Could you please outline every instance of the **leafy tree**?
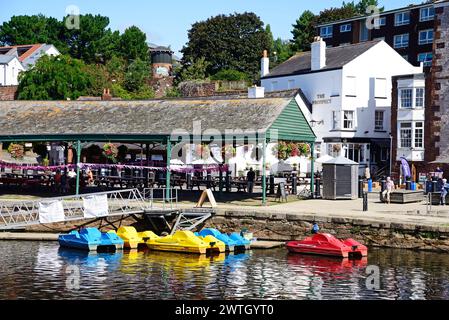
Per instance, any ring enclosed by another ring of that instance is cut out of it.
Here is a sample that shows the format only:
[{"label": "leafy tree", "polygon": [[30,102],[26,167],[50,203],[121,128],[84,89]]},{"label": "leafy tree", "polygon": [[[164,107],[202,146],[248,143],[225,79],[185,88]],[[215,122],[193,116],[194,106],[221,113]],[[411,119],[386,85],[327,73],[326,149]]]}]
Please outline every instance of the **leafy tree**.
[{"label": "leafy tree", "polygon": [[61,39],[61,35],[63,28],[63,23],[54,18],[48,18],[41,14],[29,16],[24,15],[18,16],[13,16],[8,22],[4,22],[0,27],[0,45],[17,45],[41,43],[53,44],[63,53],[67,52],[68,48],[64,41]]},{"label": "leafy tree", "polygon": [[368,7],[373,6],[377,7],[381,13],[382,12],[383,12],[385,8],[383,7],[379,7],[379,1],[377,0],[360,0],[355,6],[356,9],[359,14],[363,15],[370,14]]},{"label": "leafy tree", "polygon": [[146,82],[150,76],[150,67],[148,63],[137,58],[133,63],[129,65],[128,69],[125,75],[124,88],[132,92],[136,92],[143,87]]},{"label": "leafy tree", "polygon": [[314,36],[316,36],[316,30],[315,23],[316,17],[311,11],[307,10],[302,13],[302,14],[296,21],[296,22],[293,26],[293,32],[292,30],[293,38],[293,50],[301,52],[310,50],[310,45],[313,41]]},{"label": "leafy tree", "polygon": [[127,64],[123,58],[115,56],[113,56],[111,58],[105,65],[108,75],[109,81],[113,83],[116,83],[123,84],[123,83],[125,79],[125,75],[127,68]]},{"label": "leafy tree", "polygon": [[182,81],[195,80],[202,80],[207,78],[207,68],[209,67],[210,63],[206,61],[204,57],[202,57],[195,61],[191,60],[188,62],[184,64],[183,68],[180,73],[180,80]]},{"label": "leafy tree", "polygon": [[272,67],[274,67],[284,62],[290,58],[294,54],[293,45],[287,40],[283,40],[279,38],[274,41],[274,49],[273,53],[275,53],[274,58],[272,63]]},{"label": "leafy tree", "polygon": [[97,48],[95,54],[95,60],[99,63],[105,64],[118,54],[118,48],[120,47],[121,37],[119,31],[111,31],[109,28],[105,33],[103,37],[99,40],[96,46]]},{"label": "leafy tree", "polygon": [[[80,29],[70,29],[64,28],[64,40],[69,48],[69,53],[73,58],[82,59],[85,63],[103,62],[105,53],[104,50],[110,52],[111,48],[104,49],[106,38],[116,37],[118,35],[112,33],[110,29],[106,29],[109,24],[109,18],[104,16],[87,14],[88,15],[80,15]],[[116,49],[113,47],[112,51]]]},{"label": "leafy tree", "polygon": [[271,55],[272,52],[274,52],[274,38],[273,34],[271,30],[271,25],[269,24],[268,23],[265,29],[265,30],[268,36],[269,41],[269,45],[268,45],[267,49]]},{"label": "leafy tree", "polygon": [[120,51],[122,57],[127,61],[139,59],[144,61],[148,60],[148,46],[146,41],[147,39],[146,34],[137,27],[133,26],[126,29],[124,33],[121,35],[119,52]]},{"label": "leafy tree", "polygon": [[346,19],[351,18],[357,15],[358,15],[358,13],[355,7],[351,5],[346,5],[339,8],[334,8],[334,7],[321,11],[319,15],[316,20],[316,23],[319,24],[336,21],[337,20]]},{"label": "leafy tree", "polygon": [[56,57],[50,56],[44,56],[38,61],[34,67],[27,71],[21,73],[20,78],[18,99],[25,100],[56,100],[77,99],[78,97],[87,93],[92,84],[91,78],[85,71],[86,66],[83,62],[66,55],[61,55]]},{"label": "leafy tree", "polygon": [[221,70],[210,78],[213,80],[236,81],[241,81],[243,80],[248,81],[248,75],[240,71],[235,70],[223,69],[225,70]]},{"label": "leafy tree", "polygon": [[253,13],[246,13],[240,14],[237,13],[229,15],[219,15],[200,22],[194,23],[188,33],[189,40],[182,50],[184,64],[204,58],[209,64],[206,69],[206,76],[212,75],[223,69],[231,69],[241,71],[246,73],[252,78],[257,76],[259,70],[258,66],[255,62],[259,60],[262,52],[270,47],[270,40],[263,23],[258,16]]}]

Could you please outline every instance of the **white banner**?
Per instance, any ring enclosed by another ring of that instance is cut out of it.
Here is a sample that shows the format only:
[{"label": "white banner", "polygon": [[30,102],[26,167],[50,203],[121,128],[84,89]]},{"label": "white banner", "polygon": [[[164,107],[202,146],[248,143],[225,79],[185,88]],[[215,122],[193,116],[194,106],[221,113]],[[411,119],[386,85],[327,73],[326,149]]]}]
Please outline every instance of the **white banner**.
[{"label": "white banner", "polygon": [[39,220],[41,224],[52,223],[57,222],[61,222],[65,220],[64,210],[63,208],[62,201],[58,200],[56,201],[40,202],[39,205]]},{"label": "white banner", "polygon": [[84,216],[86,218],[94,218],[108,216],[109,212],[107,195],[93,195],[91,196],[87,196],[83,198]]}]

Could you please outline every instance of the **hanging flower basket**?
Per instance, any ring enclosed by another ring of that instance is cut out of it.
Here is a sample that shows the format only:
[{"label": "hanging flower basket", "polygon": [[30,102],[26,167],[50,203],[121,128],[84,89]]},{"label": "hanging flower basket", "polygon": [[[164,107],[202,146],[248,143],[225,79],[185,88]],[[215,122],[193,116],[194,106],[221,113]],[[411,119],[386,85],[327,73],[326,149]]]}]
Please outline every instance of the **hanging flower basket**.
[{"label": "hanging flower basket", "polygon": [[117,160],[118,153],[118,149],[117,146],[111,143],[108,143],[103,146],[103,155],[108,159],[114,162],[114,164]]},{"label": "hanging flower basket", "polygon": [[310,155],[311,151],[310,145],[306,143],[299,143],[297,147],[300,155],[304,156],[306,157]]},{"label": "hanging flower basket", "polygon": [[24,155],[24,146],[20,144],[10,144],[8,148],[8,152],[9,152],[12,158],[17,159],[23,159]]}]

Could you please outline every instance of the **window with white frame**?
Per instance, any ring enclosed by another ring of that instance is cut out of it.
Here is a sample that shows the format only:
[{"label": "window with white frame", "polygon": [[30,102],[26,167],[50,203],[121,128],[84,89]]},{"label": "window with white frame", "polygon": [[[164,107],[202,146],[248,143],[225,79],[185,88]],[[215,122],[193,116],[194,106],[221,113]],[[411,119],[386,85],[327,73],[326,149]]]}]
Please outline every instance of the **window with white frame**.
[{"label": "window with white frame", "polygon": [[410,12],[400,12],[402,13],[397,13],[395,16],[395,26],[397,26],[406,25],[410,23]]},{"label": "window with white frame", "polygon": [[394,36],[394,48],[405,48],[409,46],[409,34],[400,34],[402,35],[398,35]]},{"label": "window with white frame", "polygon": [[433,54],[432,52],[428,52],[426,53],[422,53],[418,54],[418,62],[423,62],[425,67],[430,67],[432,66]]},{"label": "window with white frame", "polygon": [[401,89],[399,90],[400,108],[424,108],[425,104],[425,88],[421,87],[416,87],[418,88],[407,88]]},{"label": "window with white frame", "polygon": [[380,131],[384,130],[384,111],[375,111],[375,130]]},{"label": "window with white frame", "polygon": [[422,45],[429,44],[433,43],[434,36],[434,32],[433,29],[427,29],[429,30],[424,30],[419,32],[419,45]]},{"label": "window with white frame", "polygon": [[434,7],[428,7],[426,8],[422,8],[420,11],[420,21],[426,21],[433,20],[435,15],[435,11]]},{"label": "window with white frame", "polygon": [[332,25],[330,26],[321,27],[320,32],[320,36],[323,38],[331,38],[333,35],[333,27]]},{"label": "window with white frame", "polygon": [[343,128],[346,129],[354,129],[354,111],[344,111]]},{"label": "window with white frame", "polygon": [[352,30],[352,26],[349,22],[349,24],[345,24],[340,26],[340,31],[341,33],[350,32]]},{"label": "window with white frame", "polygon": [[404,121],[404,123],[400,123],[400,140],[399,138],[400,143],[399,148],[411,148],[412,144],[412,123],[410,122],[405,123]]},{"label": "window with white frame", "polygon": [[403,122],[399,124],[399,135],[398,148],[415,148],[420,149],[424,148],[424,124],[421,120],[417,122]]},{"label": "window with white frame", "polygon": [[358,163],[362,163],[365,162],[364,155],[365,149],[365,145],[361,144],[345,144],[344,147],[346,150],[346,157],[349,159]]},{"label": "window with white frame", "polygon": [[408,89],[400,89],[400,104],[401,108],[412,108],[413,106],[413,89]]},{"label": "window with white frame", "polygon": [[381,26],[385,26],[386,24],[386,17],[379,17],[374,20],[374,27],[376,28],[380,28]]},{"label": "window with white frame", "polygon": [[415,122],[415,133],[413,139],[414,137],[414,147],[417,148],[423,148],[424,144],[424,126],[423,122]]},{"label": "window with white frame", "polygon": [[423,88],[416,88],[415,93],[415,107],[418,108],[423,108],[424,106],[425,101],[424,97],[425,93],[425,89]]}]

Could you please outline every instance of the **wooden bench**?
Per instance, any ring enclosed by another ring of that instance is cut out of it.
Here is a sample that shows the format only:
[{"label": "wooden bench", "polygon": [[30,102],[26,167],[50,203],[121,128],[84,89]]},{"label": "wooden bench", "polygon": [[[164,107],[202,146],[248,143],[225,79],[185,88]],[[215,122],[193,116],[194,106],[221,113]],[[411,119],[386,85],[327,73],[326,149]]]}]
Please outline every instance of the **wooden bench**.
[{"label": "wooden bench", "polygon": [[[390,202],[393,203],[397,203],[401,204],[412,203],[420,202],[424,200],[424,195],[423,191],[416,191],[398,189],[390,193]],[[382,198],[382,193],[381,196]]]}]

